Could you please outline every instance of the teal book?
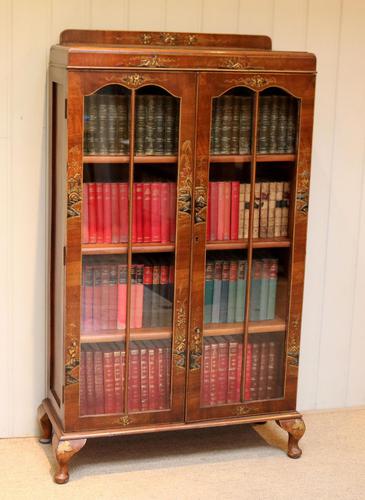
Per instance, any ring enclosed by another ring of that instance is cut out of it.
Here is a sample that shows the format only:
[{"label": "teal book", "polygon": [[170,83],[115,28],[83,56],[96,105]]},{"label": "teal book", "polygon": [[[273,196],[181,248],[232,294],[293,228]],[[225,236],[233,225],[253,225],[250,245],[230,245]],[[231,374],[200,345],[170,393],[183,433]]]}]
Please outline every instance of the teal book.
[{"label": "teal book", "polygon": [[260,303],[259,320],[263,320],[270,319],[267,317],[268,307],[269,285],[269,274],[271,259],[262,259],[262,275],[260,291]]},{"label": "teal book", "polygon": [[246,290],[247,270],[247,261],[243,260],[238,260],[237,281],[236,293],[235,314],[235,322],[243,322],[245,315]]},{"label": "teal book", "polygon": [[204,304],[205,302],[204,319],[205,323],[212,323],[212,308],[213,304],[214,284],[214,261],[207,261],[206,267],[205,288],[205,299]]},{"label": "teal book", "polygon": [[227,321],[228,323],[235,322],[235,315],[236,301],[237,287],[238,265],[238,261],[232,260],[230,263],[229,274],[228,297],[228,306]]},{"label": "teal book", "polygon": [[271,320],[275,318],[276,302],[277,287],[278,265],[278,259],[270,259],[269,268],[268,292],[267,316],[267,320]]},{"label": "teal book", "polygon": [[252,275],[251,286],[250,309],[250,321],[258,321],[260,318],[260,307],[261,291],[262,269],[262,260],[252,260]]},{"label": "teal book", "polygon": [[212,316],[212,323],[219,323],[220,309],[221,295],[222,275],[222,271],[223,261],[217,260],[214,264],[214,282],[213,293]]},{"label": "teal book", "polygon": [[221,294],[221,301],[219,315],[219,323],[227,323],[228,311],[229,284],[229,275],[230,261],[224,261],[222,269]]}]

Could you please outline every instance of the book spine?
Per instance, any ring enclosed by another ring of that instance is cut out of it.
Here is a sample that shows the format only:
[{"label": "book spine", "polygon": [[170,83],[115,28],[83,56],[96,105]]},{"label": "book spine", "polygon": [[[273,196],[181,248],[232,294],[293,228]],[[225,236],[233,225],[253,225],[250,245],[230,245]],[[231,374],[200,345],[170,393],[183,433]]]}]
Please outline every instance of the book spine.
[{"label": "book spine", "polygon": [[107,126],[107,132],[106,137],[108,154],[115,154],[118,152],[117,145],[117,120],[116,95],[109,95],[105,96],[106,100],[107,112],[107,118],[106,122]]},{"label": "book spine", "polygon": [[161,239],[161,243],[165,243],[169,242],[170,238],[169,215],[170,208],[169,205],[169,184],[165,182],[160,184],[161,199],[160,197],[160,225]]},{"label": "book spine", "polygon": [[267,320],[267,314],[269,294],[269,287],[270,267],[270,263],[271,263],[270,259],[262,259],[262,274],[260,292],[260,305],[259,320]]},{"label": "book spine", "polygon": [[274,231],[274,236],[279,238],[281,234],[282,216],[283,192],[283,182],[277,182],[276,187],[276,199],[275,210]]},{"label": "book spine", "polygon": [[270,117],[270,112],[272,96],[260,96],[259,103],[259,123],[258,146],[258,152],[262,154],[267,154],[269,151],[269,139]]},{"label": "book spine", "polygon": [[84,123],[85,121],[84,146],[85,154],[93,155],[97,153],[97,103],[98,95],[94,94],[85,98],[85,108]]},{"label": "book spine", "polygon": [[116,101],[116,112],[117,116],[116,123],[116,147],[118,154],[129,154],[129,97],[125,95],[115,95]]},{"label": "book spine", "polygon": [[148,392],[149,410],[158,409],[157,380],[156,363],[156,350],[152,342],[145,342],[147,347],[148,367]]},{"label": "book spine", "polygon": [[101,303],[100,308],[100,327],[104,330],[108,329],[109,323],[109,265],[104,263],[101,267],[101,284],[100,289],[101,287],[100,296],[101,294],[100,303]]},{"label": "book spine", "polygon": [[95,414],[95,388],[94,365],[94,357],[93,352],[90,348],[85,352],[86,362],[86,385],[87,407],[87,411],[89,415]]},{"label": "book spine", "polygon": [[115,412],[120,414],[123,410],[123,396],[124,390],[122,383],[122,369],[123,371],[122,362],[122,355],[121,351],[116,348],[113,353],[114,369],[114,382],[115,388],[114,386],[115,391],[114,395],[115,401]]},{"label": "book spine", "polygon": [[278,133],[278,121],[279,101],[277,95],[271,95],[271,109],[269,125],[269,152],[276,152],[278,147],[277,143]]},{"label": "book spine", "polygon": [[231,182],[225,182],[224,185],[224,213],[223,234],[223,238],[224,240],[228,240],[230,239],[231,229]]},{"label": "book spine", "polygon": [[143,211],[142,217],[143,229],[143,242],[147,243],[151,242],[151,184],[146,182],[142,184],[143,196],[143,207],[142,211]]},{"label": "book spine", "polygon": [[111,183],[103,183],[102,186],[103,191],[102,195],[103,199],[103,243],[112,243],[112,221],[111,190]]},{"label": "book spine", "polygon": [[245,201],[244,222],[244,239],[248,239],[249,235],[249,231],[250,211],[250,203],[251,189],[251,185],[249,184],[245,184]]},{"label": "book spine", "polygon": [[267,373],[267,377],[266,398],[269,399],[274,398],[279,396],[279,393],[277,385],[278,374],[279,370],[278,363],[278,346],[276,342],[270,341],[268,344],[268,350]]},{"label": "book spine", "polygon": [[216,405],[217,401],[218,379],[218,344],[214,338],[211,344],[211,355],[210,378],[210,384],[209,401],[209,405],[212,406]]},{"label": "book spine", "polygon": [[135,139],[135,149],[136,155],[140,155],[144,153],[145,149],[144,145],[145,129],[145,100],[146,96],[142,95],[136,95],[136,116]]},{"label": "book spine", "polygon": [[156,117],[156,95],[145,95],[146,99],[145,103],[146,109],[145,134],[144,141],[144,153],[147,155],[152,155],[156,154],[155,149],[155,139]]},{"label": "book spine", "polygon": [[118,291],[117,306],[117,329],[124,330],[126,327],[126,320],[127,288],[127,265],[121,263],[118,267],[118,288],[117,293]]},{"label": "book spine", "polygon": [[102,95],[98,94],[98,107],[97,130],[97,153],[103,155],[108,154],[107,131],[107,118],[108,114],[107,103],[107,95]]},{"label": "book spine", "polygon": [[284,237],[288,236],[288,224],[289,216],[290,194],[290,183],[288,182],[284,182],[283,185],[283,197],[282,208],[281,229],[281,236]]},{"label": "book spine", "polygon": [[222,269],[221,292],[220,304],[219,319],[219,323],[226,323],[228,314],[228,305],[229,283],[229,273],[230,261],[224,261],[223,264]]},{"label": "book spine", "polygon": [[119,188],[118,183],[113,182],[111,185],[111,239],[112,243],[118,243],[120,238],[119,229],[120,225],[119,218],[120,213],[119,208]]},{"label": "book spine", "polygon": [[213,294],[212,317],[212,323],[219,323],[220,311],[221,296],[222,280],[222,275],[223,261],[216,260],[214,264],[214,283]]},{"label": "book spine", "polygon": [[286,153],[287,137],[287,128],[288,110],[288,106],[289,100],[288,96],[278,96],[278,102],[279,100],[278,109],[278,115],[277,138],[277,146],[276,153]]},{"label": "book spine", "polygon": [[210,323],[212,320],[212,308],[213,304],[214,284],[214,261],[208,261],[206,265],[205,289],[204,310],[204,319],[205,323]]},{"label": "book spine", "polygon": [[96,243],[97,237],[96,214],[96,187],[95,183],[88,183],[88,208],[89,230],[88,232],[89,236],[89,243]]},{"label": "book spine", "polygon": [[169,204],[170,222],[169,226],[170,230],[170,240],[171,242],[175,242],[176,236],[175,237],[176,231],[176,207],[177,191],[177,187],[175,181],[174,183],[170,183],[169,188]]},{"label": "book spine", "polygon": [[160,242],[161,240],[160,207],[161,209],[161,183],[153,182],[151,185],[151,242]]},{"label": "book spine", "polygon": [[94,277],[93,300],[93,331],[97,331],[101,329],[101,286],[102,285],[101,280],[101,267],[97,264],[94,268]]},{"label": "book spine", "polygon": [[231,133],[230,154],[239,154],[239,132],[240,110],[240,96],[232,96],[232,112]]},{"label": "book spine", "polygon": [[94,370],[95,382],[94,380],[95,388],[95,414],[104,414],[104,382],[103,359],[103,352],[95,346],[97,350],[93,351],[94,357]]},{"label": "book spine", "polygon": [[258,238],[259,236],[259,218],[260,214],[261,196],[261,184],[259,183],[255,183],[254,198],[253,222],[253,238]]},{"label": "book spine", "polygon": [[243,350],[243,346],[242,342],[239,342],[238,345],[237,365],[236,376],[236,394],[235,398],[237,402],[241,401],[241,395],[242,375],[242,370]]},{"label": "book spine", "polygon": [[164,355],[163,348],[160,342],[156,342],[155,352],[156,354],[156,365],[157,387],[157,409],[164,409],[166,398],[166,386],[164,374]]},{"label": "book spine", "polygon": [[288,153],[294,153],[296,149],[296,139],[297,131],[296,131],[298,115],[297,100],[294,98],[290,97],[288,104],[287,125],[286,144],[285,151]]},{"label": "book spine", "polygon": [[160,307],[159,305],[160,313],[160,318],[159,322],[160,326],[169,326],[171,323],[171,305],[168,300],[169,288],[169,267],[166,265],[160,265],[160,287],[159,291],[160,295]]},{"label": "book spine", "polygon": [[251,135],[252,113],[252,97],[240,97],[240,105],[239,128],[239,154],[249,154],[251,151]]},{"label": "book spine", "polygon": [[250,393],[250,400],[254,400],[258,399],[258,382],[260,363],[260,344],[256,342],[252,342],[251,369]]},{"label": "book spine", "polygon": [[94,286],[93,282],[94,280],[94,276],[93,267],[90,265],[85,265],[83,271],[84,300],[85,301],[84,308],[84,331],[91,331],[93,328],[93,296]]},{"label": "book spine", "polygon": [[239,215],[238,220],[239,218],[238,225],[238,239],[243,239],[244,237],[244,226],[245,204],[245,184],[240,184],[239,191]]},{"label": "book spine", "polygon": [[136,238],[134,241],[141,243],[144,241],[143,226],[143,183],[135,183],[135,198],[136,196],[135,204],[135,208],[136,212],[135,216],[136,230]]},{"label": "book spine", "polygon": [[103,203],[103,183],[95,183],[96,189],[96,243],[104,243],[104,226]]},{"label": "book spine", "polygon": [[260,364],[258,382],[258,399],[262,400],[266,398],[267,386],[268,362],[268,343],[262,341],[260,351]]},{"label": "book spine", "polygon": [[137,344],[132,341],[130,346],[129,363],[129,379],[128,406],[128,411],[131,412],[136,411],[140,411],[141,393],[141,386],[140,359],[139,350]]},{"label": "book spine", "polygon": [[164,154],[164,123],[165,119],[164,112],[164,102],[165,96],[157,95],[155,105],[155,120],[154,127],[155,125],[154,136],[154,150],[155,154]]},{"label": "book spine", "polygon": [[136,273],[137,269],[136,268],[136,264],[132,264],[130,274],[131,272],[131,290],[130,311],[130,316],[129,320],[130,326],[132,329],[136,328],[136,303],[137,293],[136,278],[137,280]]},{"label": "book spine", "polygon": [[238,181],[233,181],[231,184],[231,216],[230,239],[233,240],[237,240],[239,231],[239,205],[240,189],[240,185]]},{"label": "book spine", "polygon": [[266,182],[261,183],[260,203],[259,226],[259,238],[267,238],[268,226],[268,214],[269,192],[269,184],[270,183]]},{"label": "book spine", "polygon": [[171,382],[171,344],[169,340],[165,340],[167,341],[164,341],[164,376],[166,388],[165,397],[165,403],[164,408],[168,408],[170,405]]},{"label": "book spine", "polygon": [[[103,359],[104,381],[104,397],[105,413],[108,414],[115,413],[116,408],[115,405],[115,393],[114,370],[114,356],[112,351],[108,350],[103,350]],[[110,349],[108,346],[106,349]]]},{"label": "book spine", "polygon": [[156,265],[153,265],[152,284],[152,302],[151,323],[151,327],[156,327],[161,325],[159,321],[160,317],[159,305],[160,307],[160,294],[159,296],[160,288],[160,266]]},{"label": "book spine", "polygon": [[228,374],[227,397],[227,403],[234,403],[240,401],[237,399],[236,382],[237,377],[238,347],[238,342],[233,335],[229,340],[228,357]]},{"label": "book spine", "polygon": [[275,233],[275,217],[276,195],[276,187],[277,183],[275,182],[270,182],[269,185],[269,191],[268,214],[268,218],[267,237],[269,238],[273,238]]},{"label": "book spine", "polygon": [[85,351],[82,351],[81,355],[80,376],[80,415],[85,415],[88,413],[87,404],[86,383],[86,355]]},{"label": "book spine", "polygon": [[143,283],[144,265],[139,263],[136,267],[136,282],[135,286],[136,290],[135,297],[135,328],[142,328],[143,320],[143,304],[144,288]]},{"label": "book spine", "polygon": [[267,320],[271,320],[275,318],[276,302],[277,284],[278,274],[278,263],[277,259],[271,259],[269,266],[268,300],[267,309]]},{"label": "book spine", "polygon": [[82,242],[85,243],[89,243],[89,199],[88,201],[89,186],[87,183],[83,183],[83,187],[82,210]]},{"label": "book spine", "polygon": [[153,269],[151,265],[145,265],[143,272],[143,288],[144,286],[143,295],[143,319],[142,317],[143,328],[150,328],[152,325],[152,287],[153,283],[152,274],[152,269]]},{"label": "book spine", "polygon": [[109,276],[108,313],[108,329],[116,329],[117,327],[118,298],[118,274],[117,265],[110,265]]},{"label": "book spine", "polygon": [[235,314],[235,322],[243,322],[245,315],[246,290],[246,279],[247,265],[247,261],[241,260],[238,261],[237,278],[236,295]]},{"label": "book spine", "polygon": [[128,205],[128,183],[119,183],[119,220],[120,226],[119,241],[123,243],[128,241],[128,212],[129,214]]},{"label": "book spine", "polygon": [[244,399],[246,400],[250,400],[251,398],[251,382],[252,360],[252,345],[253,344],[249,343],[247,344],[246,361],[245,375],[244,394]]},{"label": "book spine", "polygon": [[260,307],[261,289],[262,267],[262,261],[254,259],[252,262],[252,279],[251,286],[250,309],[250,321],[258,321],[260,317]]},{"label": "book spine", "polygon": [[135,243],[137,242],[137,211],[136,209],[137,205],[136,188],[136,184],[133,184],[132,193],[133,193],[132,200],[132,242]]},{"label": "book spine", "polygon": [[221,142],[221,154],[229,154],[231,149],[232,128],[233,99],[232,101],[233,96],[228,95],[224,95],[219,99],[222,99],[223,104],[222,111],[222,119]]},{"label": "book spine", "polygon": [[228,342],[223,338],[225,337],[220,337],[218,347],[218,370],[217,393],[217,404],[222,404],[226,403],[227,398],[228,368]]},{"label": "book spine", "polygon": [[224,232],[225,212],[226,208],[225,203],[225,183],[223,182],[218,182],[218,199],[217,214],[218,218],[217,227],[217,240],[221,241],[222,240],[224,239]]},{"label": "book spine", "polygon": [[210,219],[211,217],[210,226],[210,240],[214,241],[218,239],[217,233],[218,229],[218,214],[219,192],[219,187],[217,182],[211,182],[211,202]]},{"label": "book spine", "polygon": [[148,374],[148,354],[147,347],[141,342],[140,349],[140,374],[141,384],[140,388],[141,398],[141,411],[149,411],[149,390],[148,385],[149,381]]},{"label": "book spine", "polygon": [[230,260],[229,275],[228,298],[228,303],[227,322],[229,323],[235,321],[236,303],[237,290],[238,268],[238,261],[232,260],[231,262]]},{"label": "book spine", "polygon": [[210,401],[210,375],[211,353],[211,347],[209,343],[205,340],[203,347],[203,366],[202,375],[201,398],[201,406],[208,406]]}]

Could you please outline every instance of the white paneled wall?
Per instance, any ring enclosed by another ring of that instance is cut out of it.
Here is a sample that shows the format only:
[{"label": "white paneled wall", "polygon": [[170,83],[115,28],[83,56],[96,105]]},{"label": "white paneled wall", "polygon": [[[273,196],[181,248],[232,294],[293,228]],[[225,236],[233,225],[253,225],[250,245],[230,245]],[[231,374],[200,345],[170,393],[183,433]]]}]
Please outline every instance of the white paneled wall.
[{"label": "white paneled wall", "polygon": [[273,38],[273,49],[308,50],[317,54],[318,72],[305,294],[298,408],[303,410],[365,404],[365,336],[362,317],[365,300],[365,180],[364,118],[365,114],[365,3],[354,0],[224,0],[121,0],[0,0],[0,276],[0,436],[31,435],[37,433],[36,408],[45,393],[45,184],[47,163],[46,79],[49,49],[57,40],[60,31],[66,28],[169,30],[268,34]]}]

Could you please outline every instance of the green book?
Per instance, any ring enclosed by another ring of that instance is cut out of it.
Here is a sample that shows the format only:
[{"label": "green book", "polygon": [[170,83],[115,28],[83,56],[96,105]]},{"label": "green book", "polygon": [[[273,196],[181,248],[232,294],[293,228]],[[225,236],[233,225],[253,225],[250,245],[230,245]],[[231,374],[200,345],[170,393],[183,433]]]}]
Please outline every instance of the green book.
[{"label": "green book", "polygon": [[276,302],[277,280],[278,272],[278,259],[270,259],[269,268],[268,291],[267,315],[267,320],[271,320],[275,318]]},{"label": "green book", "polygon": [[217,260],[214,265],[214,283],[213,294],[212,317],[212,323],[219,323],[220,309],[221,293],[222,277],[222,273],[223,261]]},{"label": "green book", "polygon": [[238,261],[232,260],[230,263],[229,273],[228,296],[228,306],[227,321],[228,323],[235,322],[236,297],[237,291],[237,287],[238,265]]},{"label": "green book", "polygon": [[262,260],[252,260],[252,275],[251,286],[250,309],[250,321],[258,321],[260,318],[260,306],[261,290],[262,268]]},{"label": "green book", "polygon": [[219,323],[226,323],[228,314],[228,306],[229,284],[229,272],[230,262],[224,260],[222,270],[221,293],[221,301],[219,315]]},{"label": "green book", "polygon": [[262,275],[260,293],[260,303],[259,320],[264,320],[268,319],[267,316],[268,305],[269,283],[269,275],[270,265],[271,259],[262,259]]},{"label": "green book", "polygon": [[236,291],[235,314],[235,322],[244,322],[245,312],[246,287],[246,281],[247,261],[243,260],[238,260],[237,283]]},{"label": "green book", "polygon": [[206,267],[205,288],[205,302],[204,319],[205,323],[211,323],[212,321],[213,294],[214,292],[214,261],[207,261]]}]

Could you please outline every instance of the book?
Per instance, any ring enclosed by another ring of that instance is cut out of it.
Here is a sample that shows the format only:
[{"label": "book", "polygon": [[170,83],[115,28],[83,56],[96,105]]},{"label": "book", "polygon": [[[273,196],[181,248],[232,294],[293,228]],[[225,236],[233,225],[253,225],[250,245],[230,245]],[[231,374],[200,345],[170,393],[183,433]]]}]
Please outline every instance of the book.
[{"label": "book", "polygon": [[118,243],[120,240],[120,230],[119,228],[120,224],[119,193],[119,187],[118,183],[114,182],[110,184],[111,190],[111,243]]},{"label": "book", "polygon": [[270,259],[269,268],[268,292],[267,312],[266,317],[267,320],[271,320],[275,318],[276,300],[277,281],[278,277],[278,259]]},{"label": "book", "polygon": [[93,273],[94,277],[93,282],[93,301],[92,305],[93,309],[93,317],[92,328],[95,332],[101,329],[101,265],[93,265]]},{"label": "book", "polygon": [[267,238],[273,238],[275,233],[275,218],[276,196],[276,187],[277,183],[275,182],[270,182],[269,185],[269,191],[268,212]]},{"label": "book", "polygon": [[143,284],[144,264],[137,264],[135,267],[135,285],[134,301],[135,299],[134,306],[134,328],[142,328],[143,320],[143,302],[144,288]]},{"label": "book", "polygon": [[240,185],[238,181],[232,181],[231,184],[231,214],[230,237],[231,240],[237,240],[239,236],[239,216],[240,194]]},{"label": "book", "polygon": [[258,136],[258,152],[262,154],[266,154],[270,151],[269,146],[270,141],[269,134],[270,122],[271,108],[272,96],[265,95],[261,95],[259,99],[259,113]]},{"label": "book", "polygon": [[170,241],[170,229],[169,225],[170,219],[169,215],[170,211],[169,192],[169,184],[165,182],[160,184],[160,213],[159,211],[160,219],[160,233],[161,237],[160,239],[161,243],[166,243]]},{"label": "book", "polygon": [[262,271],[262,261],[257,259],[252,259],[252,276],[251,285],[250,308],[250,321],[258,321],[260,318],[260,305],[261,293]]},{"label": "book", "polygon": [[268,234],[268,215],[269,193],[269,182],[261,182],[260,204],[259,225],[259,238],[267,238]]},{"label": "book", "polygon": [[129,412],[133,412],[140,411],[141,403],[141,382],[140,359],[140,355],[138,345],[136,342],[130,342],[129,359],[129,368],[128,373],[129,379],[128,392],[128,408]]},{"label": "book", "polygon": [[112,344],[113,350],[114,372],[114,407],[116,413],[120,413],[123,411],[124,401],[123,403],[124,389],[124,381],[125,359],[125,352],[123,352],[119,349],[117,344]]},{"label": "book", "polygon": [[213,296],[212,313],[212,317],[211,321],[214,323],[219,323],[220,319],[220,307],[221,297],[222,275],[223,261],[216,260],[214,264],[214,279]]},{"label": "book", "polygon": [[237,293],[238,268],[238,261],[232,260],[229,264],[229,273],[228,296],[228,301],[227,322],[235,322],[236,303]]},{"label": "book", "polygon": [[218,193],[217,216],[217,240],[224,240],[224,226],[226,218],[225,215],[226,210],[225,199],[225,182],[218,182]]},{"label": "book", "polygon": [[252,358],[252,343],[249,342],[247,345],[246,358],[245,374],[244,393],[244,399],[246,400],[250,400],[251,398],[250,390],[251,384]]},{"label": "book", "polygon": [[277,147],[275,153],[285,153],[287,144],[287,130],[288,108],[289,100],[288,96],[284,96],[280,95],[278,98],[278,113],[277,136]]},{"label": "book", "polygon": [[79,388],[80,410],[80,415],[84,415],[88,414],[87,402],[86,385],[86,358],[85,351],[83,350],[81,351],[80,372],[80,384]]},{"label": "book", "polygon": [[232,96],[232,112],[231,131],[230,154],[239,154],[239,132],[240,106],[241,96]]},{"label": "book", "polygon": [[152,326],[152,289],[153,279],[152,277],[153,269],[152,265],[145,265],[143,272],[143,288],[144,286],[143,295],[143,318],[142,320],[143,324],[143,328],[148,328]]},{"label": "book", "polygon": [[271,341],[268,344],[267,372],[266,394],[266,398],[269,399],[274,398],[279,396],[279,391],[280,389],[277,385],[278,381],[279,367],[279,363],[278,346],[277,342]]},{"label": "book", "polygon": [[84,331],[88,332],[93,329],[93,294],[94,288],[93,279],[94,281],[93,269],[91,265],[85,265],[83,269],[83,277],[84,299],[84,305],[83,309],[84,311]]},{"label": "book", "polygon": [[112,243],[112,217],[111,194],[111,183],[102,183],[103,212],[103,243]]},{"label": "book", "polygon": [[160,305],[160,266],[156,265],[153,265],[152,276],[152,294],[151,307],[152,311],[151,312],[151,327],[155,327],[160,326],[160,313],[159,309]]},{"label": "book", "polygon": [[89,348],[84,354],[86,359],[85,364],[86,385],[87,409],[87,413],[91,415],[91,414],[95,414],[96,409],[95,406],[95,391],[94,360],[93,351]]},{"label": "book", "polygon": [[207,239],[214,241],[218,239],[218,218],[219,196],[219,187],[217,182],[210,182],[211,190],[211,198],[210,203],[211,207],[210,212],[210,234]]},{"label": "book", "polygon": [[135,237],[133,240],[134,242],[141,243],[144,241],[143,230],[143,183],[134,183],[135,191],[135,203],[133,203],[136,212],[134,220],[136,225],[135,232]]},{"label": "book", "polygon": [[119,241],[123,243],[124,242],[128,242],[129,213],[128,208],[128,183],[119,183],[119,216],[120,226]]},{"label": "book", "polygon": [[89,243],[96,243],[97,239],[97,232],[96,209],[96,187],[95,183],[88,183],[88,210],[89,232],[88,230],[89,238]]},{"label": "book", "polygon": [[160,220],[161,216],[160,217],[161,197],[161,183],[156,182],[152,182],[151,185],[151,242],[161,242],[161,224]]},{"label": "book", "polygon": [[88,214],[89,210],[88,190],[89,186],[87,183],[83,183],[82,214],[82,243],[89,243],[89,218]]},{"label": "book", "polygon": [[245,184],[240,184],[239,189],[239,201],[238,232],[238,239],[243,239],[244,237],[244,227],[245,205]]},{"label": "book", "polygon": [[244,208],[245,206],[244,219],[244,239],[248,239],[249,235],[250,212],[250,205],[251,189],[251,185],[249,184],[245,184],[245,201]]},{"label": "book", "polygon": [[229,284],[229,275],[230,261],[223,261],[222,268],[221,291],[220,303],[219,316],[219,323],[226,323],[228,314],[228,306]]},{"label": "book", "polygon": [[257,398],[261,400],[266,399],[267,385],[268,361],[268,355],[269,347],[267,341],[262,341],[260,348],[260,359],[259,364],[258,379]]},{"label": "book", "polygon": [[104,217],[103,210],[104,206],[103,201],[103,183],[97,182],[99,183],[95,183],[96,189],[96,243],[104,243]]},{"label": "book", "polygon": [[268,308],[269,290],[270,268],[271,263],[270,259],[262,259],[262,273],[261,277],[260,296],[260,307],[258,320],[264,320],[268,319],[267,314]]},{"label": "book", "polygon": [[233,403],[238,402],[237,395],[236,385],[238,365],[238,341],[237,336],[232,335],[228,339],[229,343],[228,348],[227,385],[227,394],[225,399],[227,403]]},{"label": "book", "polygon": [[260,218],[261,196],[261,184],[259,183],[255,183],[254,198],[253,219],[253,238],[258,238],[259,236],[259,226]]},{"label": "book", "polygon": [[175,237],[176,229],[176,209],[177,191],[177,187],[176,182],[169,184],[169,218],[170,238],[170,242],[175,242],[176,236]]},{"label": "book", "polygon": [[201,399],[201,406],[208,406],[210,402],[210,375],[211,353],[211,346],[208,340],[204,338],[203,347],[203,357],[202,370],[201,393],[200,397]]},{"label": "book", "polygon": [[218,363],[217,386],[217,404],[222,404],[226,403],[227,395],[227,391],[228,377],[227,379],[228,371],[228,344],[225,338],[222,336],[217,338],[218,342]]},{"label": "book", "polygon": [[117,325],[118,298],[118,273],[116,264],[111,264],[109,267],[109,276],[108,299],[108,329],[116,329]]},{"label": "book", "polygon": [[283,199],[282,203],[281,224],[281,236],[285,237],[288,236],[288,225],[289,215],[290,193],[290,183],[288,182],[284,182],[283,185]]},{"label": "book", "polygon": [[246,287],[247,261],[243,260],[239,260],[237,267],[237,279],[236,292],[235,315],[235,322],[244,322],[245,312]]},{"label": "book", "polygon": [[157,370],[156,349],[151,341],[147,341],[145,344],[147,349],[148,363],[148,393],[149,409],[151,410],[158,409],[159,404],[158,397],[158,390],[157,386],[158,382],[157,377]]},{"label": "book", "polygon": [[109,327],[109,277],[110,279],[109,273],[110,269],[109,264],[102,264],[101,269],[100,300],[100,328],[103,330],[107,330]]},{"label": "book", "polygon": [[286,141],[285,152],[290,153],[294,153],[296,149],[296,142],[298,114],[297,100],[295,98],[289,97],[287,115]]},{"label": "book", "polygon": [[248,400],[254,400],[258,399],[258,385],[259,381],[260,359],[260,343],[256,342],[251,342],[251,360],[250,383],[249,387],[250,391]]},{"label": "book", "polygon": [[283,182],[277,182],[276,185],[276,198],[275,209],[274,230],[274,237],[280,237],[281,235],[282,219],[282,212],[283,190]]},{"label": "book", "polygon": [[[103,353],[98,345],[93,345],[94,372],[95,399],[95,414],[103,414],[105,410],[104,406],[104,380],[103,359]],[[106,384],[105,388],[107,388]]]},{"label": "book", "polygon": [[221,137],[220,154],[229,154],[231,150],[232,126],[233,101],[233,96],[229,95],[225,95],[221,97],[222,101],[222,110],[221,133]]},{"label": "book", "polygon": [[149,410],[149,381],[148,366],[149,368],[148,352],[147,348],[144,342],[139,342],[139,347],[140,369],[140,411],[145,411]]},{"label": "book", "polygon": [[252,116],[252,97],[240,97],[239,132],[239,145],[238,143],[239,150],[239,154],[249,154],[251,151],[251,138]]},{"label": "book", "polygon": [[231,182],[224,182],[224,204],[223,227],[223,238],[224,240],[228,240],[230,239],[231,229]]},{"label": "book", "polygon": [[209,401],[210,406],[217,404],[218,390],[218,344],[213,337],[210,341],[211,353],[210,378]]},{"label": "book", "polygon": [[119,264],[118,267],[118,287],[117,310],[117,329],[124,330],[126,327],[127,298],[127,264]]},{"label": "book", "polygon": [[159,326],[170,326],[172,318],[171,317],[171,304],[168,300],[169,288],[168,281],[169,283],[169,266],[161,264],[160,269],[160,275],[159,298],[160,298],[159,303]]}]

